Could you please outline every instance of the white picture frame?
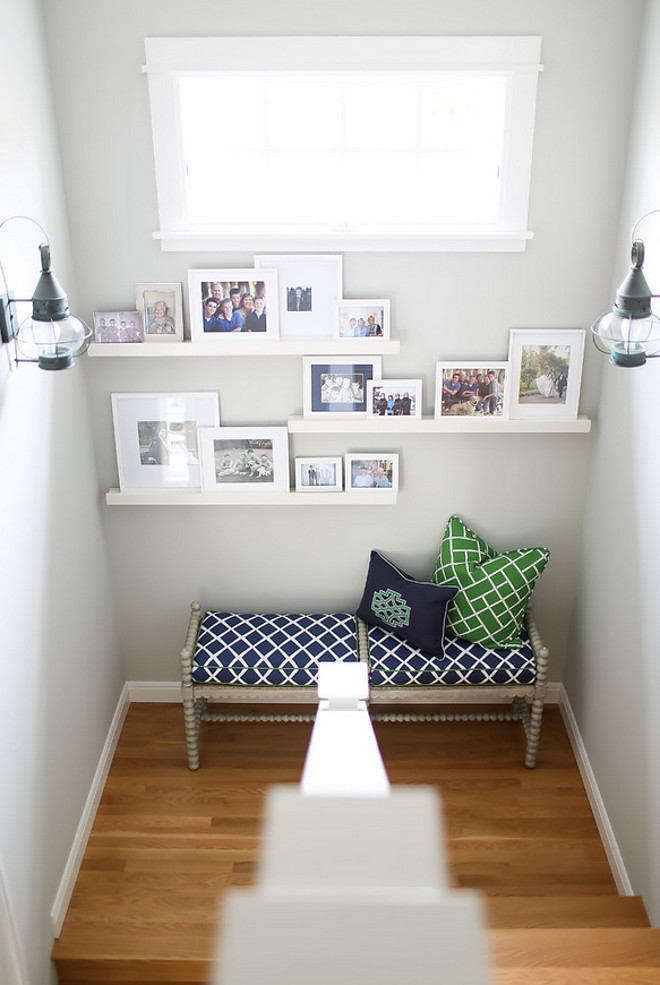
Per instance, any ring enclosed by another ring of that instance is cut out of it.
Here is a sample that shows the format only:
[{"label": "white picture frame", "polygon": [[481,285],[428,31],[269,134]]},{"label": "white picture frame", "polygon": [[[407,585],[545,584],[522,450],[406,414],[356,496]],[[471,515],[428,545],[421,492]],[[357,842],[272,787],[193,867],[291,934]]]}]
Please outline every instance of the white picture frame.
[{"label": "white picture frame", "polygon": [[486,360],[476,358],[468,361],[437,362],[436,366],[435,419],[450,417],[460,417],[498,420],[508,418],[511,384],[511,374],[509,361]]},{"label": "white picture frame", "polygon": [[[270,341],[279,339],[279,313],[277,279],[277,271],[273,269],[237,268],[216,268],[212,269],[193,269],[188,272],[188,297],[191,338],[193,342],[209,342],[221,348],[235,347],[237,338],[249,350],[250,346],[266,339]],[[238,291],[238,304],[234,301],[230,313],[222,312],[222,306],[235,295]],[[253,298],[252,311],[246,312],[241,300],[246,296]],[[211,312],[207,309],[206,301],[214,301],[216,306]],[[263,312],[257,311],[257,298],[264,302]],[[250,327],[251,319],[255,323]]]},{"label": "white picture frame", "polygon": [[[343,287],[343,259],[341,254],[326,254],[278,255],[259,254],[253,258],[257,269],[276,268],[279,297],[280,338],[333,338],[334,302],[341,299]],[[299,299],[295,300],[299,290]]]},{"label": "white picture frame", "polygon": [[408,420],[412,418],[421,419],[422,415],[422,379],[380,379],[378,380],[369,380],[367,384],[367,419],[374,420],[391,420],[395,419]]},{"label": "white picture frame", "polygon": [[343,299],[333,303],[334,318],[333,333],[333,338],[345,340],[351,339],[357,340],[356,345],[361,341],[371,342],[375,339],[386,340],[390,338],[391,308],[390,299]]},{"label": "white picture frame", "polygon": [[112,393],[111,398],[120,491],[153,490],[201,490],[201,478],[198,427],[217,427],[220,423],[218,394],[209,392],[189,393],[164,392],[160,393]]},{"label": "white picture frame", "polygon": [[314,457],[295,457],[295,491],[304,493],[339,492],[343,491],[343,462],[341,456],[332,457],[326,456],[318,456]]},{"label": "white picture frame", "polygon": [[183,342],[184,333],[181,283],[136,283],[136,307],[139,313],[143,339],[146,342]]},{"label": "white picture frame", "polygon": [[200,428],[199,433],[202,467],[202,487],[205,492],[228,493],[243,493],[284,492],[289,491],[288,431],[286,427],[251,426],[238,427]]},{"label": "white picture frame", "polygon": [[369,380],[382,378],[382,357],[378,356],[369,357],[357,355],[353,356],[311,356],[303,357],[303,417],[307,419],[342,419],[348,416],[358,419],[367,419],[367,384]]},{"label": "white picture frame", "polygon": [[511,329],[509,339],[509,357],[512,379],[510,409],[510,418],[533,420],[577,419],[578,413],[586,333],[581,329]]},{"label": "white picture frame", "polygon": [[382,493],[387,492],[397,492],[399,487],[399,453],[377,451],[356,453],[350,452],[345,454],[345,480],[346,490]]}]

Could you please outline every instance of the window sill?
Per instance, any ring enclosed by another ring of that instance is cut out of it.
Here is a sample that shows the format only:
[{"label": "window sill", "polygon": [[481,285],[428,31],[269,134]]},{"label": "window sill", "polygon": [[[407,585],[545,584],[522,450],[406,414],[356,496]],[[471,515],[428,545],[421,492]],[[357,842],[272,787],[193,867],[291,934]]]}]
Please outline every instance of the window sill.
[{"label": "window sill", "polygon": [[286,233],[234,233],[157,231],[153,235],[160,243],[162,252],[312,252],[319,251],[342,252],[524,252],[528,241],[533,237],[533,233],[525,231],[506,233],[502,232],[425,234],[365,234],[342,231],[334,232]]}]

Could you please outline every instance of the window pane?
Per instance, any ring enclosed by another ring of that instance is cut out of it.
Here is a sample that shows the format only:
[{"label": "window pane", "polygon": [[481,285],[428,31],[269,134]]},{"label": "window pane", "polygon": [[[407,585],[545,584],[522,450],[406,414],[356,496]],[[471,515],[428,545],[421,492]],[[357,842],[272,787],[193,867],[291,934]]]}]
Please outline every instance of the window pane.
[{"label": "window pane", "polygon": [[191,226],[359,226],[494,224],[499,216],[501,159],[506,116],[507,76],[461,72],[409,72],[207,73],[179,78],[180,106],[185,172],[187,219]]}]

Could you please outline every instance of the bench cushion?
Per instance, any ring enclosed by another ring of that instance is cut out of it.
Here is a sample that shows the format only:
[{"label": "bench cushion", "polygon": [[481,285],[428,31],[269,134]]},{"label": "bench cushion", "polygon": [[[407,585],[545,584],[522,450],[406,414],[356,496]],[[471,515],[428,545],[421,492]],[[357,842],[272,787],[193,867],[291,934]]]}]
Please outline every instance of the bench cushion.
[{"label": "bench cushion", "polygon": [[356,623],[354,614],[241,614],[207,611],[201,623],[192,665],[192,678],[195,683],[248,686],[316,686],[318,662],[339,660],[358,661]]},{"label": "bench cushion", "polygon": [[494,649],[456,637],[445,637],[444,655],[432,655],[413,648],[389,632],[374,626],[368,626],[370,687],[394,686],[399,687],[411,686],[514,685],[526,685],[535,683],[536,669],[534,653],[525,627],[521,631],[522,646]]}]

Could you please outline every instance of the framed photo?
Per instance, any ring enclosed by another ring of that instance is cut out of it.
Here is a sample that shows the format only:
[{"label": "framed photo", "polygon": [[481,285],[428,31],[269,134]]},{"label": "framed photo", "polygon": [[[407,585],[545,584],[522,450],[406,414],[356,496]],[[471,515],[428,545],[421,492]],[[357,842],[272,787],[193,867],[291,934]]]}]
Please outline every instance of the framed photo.
[{"label": "framed photo", "polygon": [[93,312],[95,341],[99,343],[116,343],[143,342],[139,311]]},{"label": "framed photo", "polygon": [[367,384],[367,418],[390,418],[394,417],[409,418],[422,418],[422,380],[400,379],[387,379],[385,380],[369,380]]},{"label": "framed photo", "polygon": [[137,283],[136,288],[136,306],[139,311],[144,341],[168,341],[179,342],[183,340],[182,288],[180,283]]},{"label": "framed photo", "polygon": [[198,427],[217,427],[219,423],[219,404],[218,393],[114,393],[111,398],[120,487],[122,491],[146,489],[201,489],[200,459],[198,440]]},{"label": "framed photo", "polygon": [[236,269],[190,270],[188,276],[190,324],[192,341],[211,341],[222,344],[223,339],[241,337],[247,339],[277,339],[279,335],[279,325],[277,270],[271,269],[240,268]]},{"label": "framed photo", "polygon": [[577,419],[585,343],[585,331],[578,329],[539,330],[512,329],[510,333],[509,354],[512,377],[512,390],[510,412],[512,419]]},{"label": "framed photo", "polygon": [[295,459],[295,491],[310,492],[322,492],[343,491],[343,465],[341,457],[318,457],[314,458],[299,457]]},{"label": "framed photo", "polygon": [[286,427],[228,427],[203,429],[199,431],[202,461],[202,486],[205,491],[222,492],[240,492],[289,491],[288,434]]},{"label": "framed photo", "polygon": [[469,362],[436,363],[435,419],[451,416],[498,418],[505,418],[509,416],[510,364],[506,362],[490,362],[473,360]]},{"label": "framed photo", "polygon": [[382,357],[352,357],[303,357],[303,414],[304,418],[324,417],[330,419],[343,417],[348,414],[366,419],[368,395],[367,385],[370,380],[381,378]]},{"label": "framed photo", "polygon": [[397,453],[377,452],[363,452],[361,453],[346,453],[345,458],[346,486],[351,490],[364,490],[377,491],[382,490],[397,491],[399,483],[399,457]]},{"label": "framed photo", "polygon": [[359,300],[342,300],[334,303],[334,337],[344,339],[352,338],[363,339],[390,339],[390,299],[361,299]]},{"label": "framed photo", "polygon": [[333,304],[343,296],[342,255],[257,255],[254,264],[258,268],[275,268],[278,273],[280,337],[333,338]]}]

